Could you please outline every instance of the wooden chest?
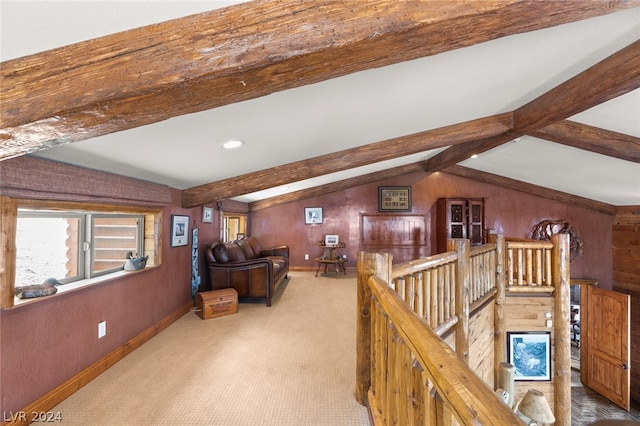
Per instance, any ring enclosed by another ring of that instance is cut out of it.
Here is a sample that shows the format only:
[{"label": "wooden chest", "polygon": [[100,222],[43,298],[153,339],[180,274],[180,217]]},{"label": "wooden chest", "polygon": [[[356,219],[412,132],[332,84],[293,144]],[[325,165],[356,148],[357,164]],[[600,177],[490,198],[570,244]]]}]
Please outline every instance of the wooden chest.
[{"label": "wooden chest", "polygon": [[198,293],[196,297],[196,306],[200,309],[196,312],[201,319],[207,319],[237,313],[238,307],[238,295],[236,290],[232,288],[226,288],[228,289],[223,289],[206,292]]}]

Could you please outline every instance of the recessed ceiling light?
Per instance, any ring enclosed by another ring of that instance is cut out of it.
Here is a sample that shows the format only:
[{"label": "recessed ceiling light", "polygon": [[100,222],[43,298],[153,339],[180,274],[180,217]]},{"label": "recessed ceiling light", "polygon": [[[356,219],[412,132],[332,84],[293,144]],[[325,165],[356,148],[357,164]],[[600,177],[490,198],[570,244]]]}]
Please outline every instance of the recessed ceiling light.
[{"label": "recessed ceiling light", "polygon": [[472,154],[470,158],[473,159],[477,158],[478,156],[478,154]]},{"label": "recessed ceiling light", "polygon": [[244,143],[244,141],[240,140],[229,140],[222,145],[223,148],[228,149],[234,149],[239,147],[243,145]]}]

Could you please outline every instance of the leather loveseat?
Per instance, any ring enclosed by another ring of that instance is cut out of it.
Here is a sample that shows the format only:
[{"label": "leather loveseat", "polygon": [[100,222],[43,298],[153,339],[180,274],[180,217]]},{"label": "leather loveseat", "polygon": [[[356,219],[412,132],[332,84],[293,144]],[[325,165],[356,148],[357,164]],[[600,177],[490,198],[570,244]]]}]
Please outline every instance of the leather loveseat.
[{"label": "leather loveseat", "polygon": [[271,306],[273,296],[280,285],[287,276],[289,269],[289,247],[285,245],[266,249],[261,248],[258,241],[254,236],[231,242],[221,242],[206,248],[206,256],[211,290],[234,288],[238,293],[239,300],[264,299],[267,306]]}]

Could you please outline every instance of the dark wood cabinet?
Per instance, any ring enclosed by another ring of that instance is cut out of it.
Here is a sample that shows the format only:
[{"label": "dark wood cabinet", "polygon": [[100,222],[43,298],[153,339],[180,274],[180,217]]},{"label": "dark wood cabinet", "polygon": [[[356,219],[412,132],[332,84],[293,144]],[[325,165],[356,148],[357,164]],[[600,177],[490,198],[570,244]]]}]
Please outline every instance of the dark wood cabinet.
[{"label": "dark wood cabinet", "polygon": [[484,199],[439,198],[437,204],[437,231],[436,229],[437,239],[438,253],[446,251],[447,243],[447,239],[452,238],[460,238],[469,239],[472,245],[479,245],[483,243],[484,216]]}]

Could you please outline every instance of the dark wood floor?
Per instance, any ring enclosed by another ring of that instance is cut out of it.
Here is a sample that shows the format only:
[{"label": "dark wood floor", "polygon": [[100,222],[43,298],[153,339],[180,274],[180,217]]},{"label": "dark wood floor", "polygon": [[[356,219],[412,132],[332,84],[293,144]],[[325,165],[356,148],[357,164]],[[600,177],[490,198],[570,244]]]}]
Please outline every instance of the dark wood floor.
[{"label": "dark wood floor", "polygon": [[[640,425],[640,406],[634,405],[629,413],[616,405],[611,403],[600,395],[590,389],[583,386],[580,382],[580,372],[576,369],[572,369],[572,391],[571,395],[572,403],[572,426],[585,426],[599,420],[623,420],[636,422]],[[578,360],[578,363],[572,363],[572,365],[579,365],[579,353],[576,347],[572,347],[572,356]]]}]

